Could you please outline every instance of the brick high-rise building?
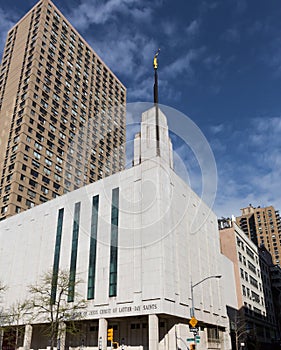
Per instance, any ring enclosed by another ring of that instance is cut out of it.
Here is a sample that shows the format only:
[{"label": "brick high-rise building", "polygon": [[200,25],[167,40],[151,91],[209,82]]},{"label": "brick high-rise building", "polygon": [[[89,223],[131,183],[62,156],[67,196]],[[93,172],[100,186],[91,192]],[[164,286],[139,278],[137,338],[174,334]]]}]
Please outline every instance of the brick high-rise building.
[{"label": "brick high-rise building", "polygon": [[250,205],[248,207],[241,209],[242,215],[236,218],[236,222],[241,228],[256,245],[260,246],[264,245],[265,247],[271,254],[274,264],[278,264],[280,267],[281,251],[281,223],[279,213],[279,211],[275,210],[273,206],[269,206],[264,208],[258,207],[256,208]]},{"label": "brick high-rise building", "polygon": [[123,169],[125,161],[125,115],[126,89],[122,84],[54,5],[50,0],[41,0],[9,31],[4,51],[0,72],[0,189],[0,220],[10,216]]}]

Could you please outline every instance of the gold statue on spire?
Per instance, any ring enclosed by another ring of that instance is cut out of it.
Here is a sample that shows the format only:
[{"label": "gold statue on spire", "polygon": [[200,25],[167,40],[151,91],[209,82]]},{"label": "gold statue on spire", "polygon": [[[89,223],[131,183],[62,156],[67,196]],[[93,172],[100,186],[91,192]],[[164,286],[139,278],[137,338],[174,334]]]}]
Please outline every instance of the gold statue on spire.
[{"label": "gold statue on spire", "polygon": [[158,60],[157,59],[160,52],[160,48],[159,48],[154,57],[153,64],[155,71],[158,67]]}]

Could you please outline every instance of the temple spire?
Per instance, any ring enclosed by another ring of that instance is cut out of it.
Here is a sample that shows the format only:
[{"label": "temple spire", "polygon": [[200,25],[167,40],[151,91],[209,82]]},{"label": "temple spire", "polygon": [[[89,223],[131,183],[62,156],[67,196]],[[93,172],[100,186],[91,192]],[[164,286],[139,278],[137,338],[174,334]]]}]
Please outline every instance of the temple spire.
[{"label": "temple spire", "polygon": [[156,111],[156,121],[155,119],[156,125],[156,132],[157,152],[157,156],[160,156],[160,144],[159,125],[159,115],[158,96],[158,71],[157,73],[158,67],[158,56],[160,52],[160,50],[159,48],[155,55],[153,60],[154,72],[154,103]]},{"label": "temple spire", "polygon": [[154,74],[154,104],[158,104],[158,71],[157,73],[158,67],[158,56],[160,52],[160,50],[159,48],[155,55],[153,60]]}]

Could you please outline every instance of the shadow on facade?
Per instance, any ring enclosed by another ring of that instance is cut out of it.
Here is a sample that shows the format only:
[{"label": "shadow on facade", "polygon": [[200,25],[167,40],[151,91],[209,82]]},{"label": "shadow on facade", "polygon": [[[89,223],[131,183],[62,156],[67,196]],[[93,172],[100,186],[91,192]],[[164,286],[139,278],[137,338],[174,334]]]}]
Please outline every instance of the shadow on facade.
[{"label": "shadow on facade", "polygon": [[238,310],[227,306],[227,312],[230,322],[230,330],[232,346],[232,349],[239,350],[281,350],[281,345],[280,340],[277,335],[277,330],[273,327],[266,317],[256,313],[254,311],[244,307]]}]

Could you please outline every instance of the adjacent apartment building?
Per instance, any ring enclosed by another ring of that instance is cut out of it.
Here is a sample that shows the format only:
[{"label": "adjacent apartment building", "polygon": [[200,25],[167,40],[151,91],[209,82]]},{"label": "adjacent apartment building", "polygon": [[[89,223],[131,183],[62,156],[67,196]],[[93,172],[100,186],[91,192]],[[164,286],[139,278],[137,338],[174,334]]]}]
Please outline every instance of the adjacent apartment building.
[{"label": "adjacent apartment building", "polygon": [[270,252],[274,263],[280,266],[281,252],[281,223],[278,209],[276,211],[273,206],[263,207],[265,208],[257,207],[253,207],[251,204],[247,207],[241,209],[242,215],[236,218],[236,222],[252,241],[258,246],[264,245],[266,249]]},{"label": "adjacent apartment building", "polygon": [[0,68],[0,194],[0,221],[15,214],[119,171],[124,168],[125,158],[125,114],[126,90],[124,86],[50,0],[41,0],[9,31]]},{"label": "adjacent apartment building", "polygon": [[255,344],[271,344],[274,339],[276,340],[278,336],[278,331],[273,304],[273,300],[270,273],[270,266],[264,261],[264,257],[260,257],[258,248],[247,236],[235,222],[230,220],[219,220],[220,234],[221,252],[233,262],[238,306],[237,312],[233,313],[231,318],[232,332],[235,336],[239,344],[244,342],[258,342]]}]

